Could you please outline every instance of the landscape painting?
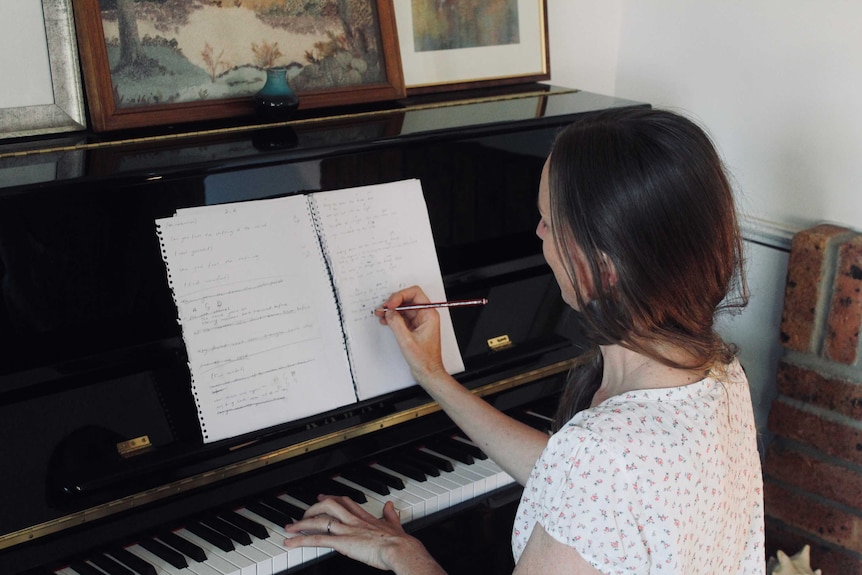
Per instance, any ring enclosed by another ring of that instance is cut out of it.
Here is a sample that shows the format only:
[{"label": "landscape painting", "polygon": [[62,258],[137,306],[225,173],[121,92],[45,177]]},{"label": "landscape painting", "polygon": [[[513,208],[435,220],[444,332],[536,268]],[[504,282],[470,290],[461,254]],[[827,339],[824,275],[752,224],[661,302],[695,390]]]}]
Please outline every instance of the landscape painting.
[{"label": "landscape painting", "polygon": [[519,25],[517,0],[412,0],[413,32],[414,51],[444,50],[507,44],[515,44],[519,42]]},{"label": "landscape painting", "polygon": [[[290,86],[300,97],[300,108],[393,98],[404,94],[391,3],[380,0],[84,0],[75,4],[87,93],[92,106],[95,96],[94,125],[103,129],[141,125],[185,120],[191,112],[195,119],[229,116],[251,111],[251,96],[263,87],[268,67],[286,67]],[[157,110],[174,110],[185,105],[183,114],[154,115]]]}]

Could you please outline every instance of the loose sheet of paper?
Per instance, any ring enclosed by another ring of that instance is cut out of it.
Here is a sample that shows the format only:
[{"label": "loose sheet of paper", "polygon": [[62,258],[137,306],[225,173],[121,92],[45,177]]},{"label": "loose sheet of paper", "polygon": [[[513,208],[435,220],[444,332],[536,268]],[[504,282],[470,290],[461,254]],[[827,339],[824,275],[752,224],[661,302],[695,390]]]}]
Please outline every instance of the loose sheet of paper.
[{"label": "loose sheet of paper", "polygon": [[355,394],[344,347],[337,309],[304,195],[180,211],[176,216],[156,221],[187,350],[204,442],[212,442],[334,409],[355,401]]},{"label": "loose sheet of paper", "polygon": [[[410,386],[415,382],[390,330],[380,324],[372,312],[393,292],[412,285],[420,285],[432,301],[445,301],[445,291],[421,184],[417,179],[405,181],[318,193],[311,195],[322,229],[342,312],[359,399],[365,399]],[[440,309],[444,365],[450,373],[462,372],[464,368],[448,309]]]}]

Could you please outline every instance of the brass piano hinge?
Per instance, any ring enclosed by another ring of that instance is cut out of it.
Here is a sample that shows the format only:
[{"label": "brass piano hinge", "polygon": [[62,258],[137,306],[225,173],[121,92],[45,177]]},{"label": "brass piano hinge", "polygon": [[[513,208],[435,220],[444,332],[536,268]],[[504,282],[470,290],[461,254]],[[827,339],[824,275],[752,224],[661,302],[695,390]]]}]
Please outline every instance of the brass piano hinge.
[{"label": "brass piano hinge", "polygon": [[487,340],[487,344],[489,348],[493,351],[497,351],[501,349],[507,348],[513,345],[513,343],[507,334],[504,334]]},{"label": "brass piano hinge", "polygon": [[139,454],[139,453],[152,447],[149,437],[144,435],[133,439],[121,442],[117,444],[117,450],[120,455],[124,457],[128,457]]}]

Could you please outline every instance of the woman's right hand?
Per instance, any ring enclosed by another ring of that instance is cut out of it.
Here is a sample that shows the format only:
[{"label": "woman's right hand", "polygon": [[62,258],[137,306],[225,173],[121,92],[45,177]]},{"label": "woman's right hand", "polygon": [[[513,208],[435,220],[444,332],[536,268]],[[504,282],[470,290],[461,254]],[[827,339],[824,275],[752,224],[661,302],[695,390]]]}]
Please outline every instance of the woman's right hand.
[{"label": "woman's right hand", "polygon": [[414,310],[392,311],[395,306],[428,303],[430,298],[418,287],[414,286],[393,293],[383,305],[386,309],[376,311],[381,323],[390,327],[411,370],[413,376],[463,432],[520,483],[524,484],[548,439],[548,435],[504,414],[480,397],[464,387],[446,371],[442,360],[440,318],[438,311],[434,308]]},{"label": "woman's right hand", "polygon": [[382,324],[390,327],[407,362],[415,379],[422,384],[435,374],[445,371],[441,352],[440,319],[439,312],[435,309],[428,309],[393,311],[396,306],[429,303],[429,299],[420,287],[412,286],[392,294],[382,306],[386,311],[380,310],[376,312]]}]

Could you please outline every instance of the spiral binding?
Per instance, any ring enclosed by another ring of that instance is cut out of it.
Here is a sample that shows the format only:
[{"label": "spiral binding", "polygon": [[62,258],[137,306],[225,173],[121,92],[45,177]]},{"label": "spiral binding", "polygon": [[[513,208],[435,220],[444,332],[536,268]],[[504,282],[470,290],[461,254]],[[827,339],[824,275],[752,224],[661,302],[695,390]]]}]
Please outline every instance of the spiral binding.
[{"label": "spiral binding", "polygon": [[[159,242],[162,259],[165,265],[167,282],[170,289],[175,306],[176,314],[176,320],[182,332],[184,328],[182,320],[179,314],[179,306],[175,289],[169,261],[162,231],[162,225],[156,221],[156,232]],[[195,382],[194,375],[190,361],[187,359],[187,365],[190,376],[191,393],[196,407],[202,435],[204,442],[209,438],[205,422],[201,416],[202,410]],[[188,357],[188,351],[185,355]]]},{"label": "spiral binding", "polygon": [[325,230],[320,219],[316,200],[313,195],[306,195],[308,209],[310,217],[317,239],[319,249],[336,306],[343,345],[347,359],[355,396],[358,401],[359,395],[357,383],[356,367],[351,353],[348,336],[345,327],[345,317],[338,291],[338,287],[334,279],[331,256],[325,238]]}]

